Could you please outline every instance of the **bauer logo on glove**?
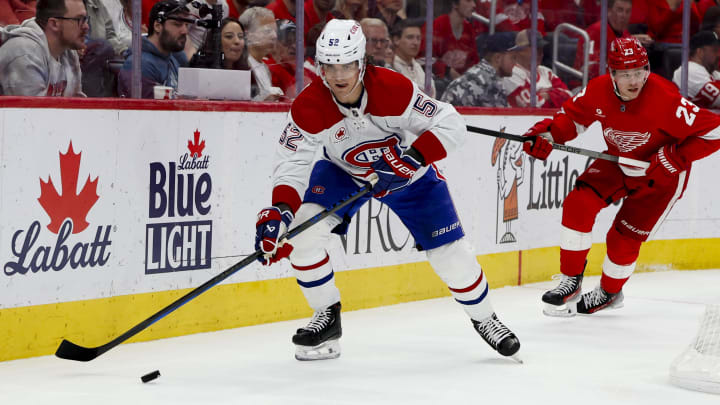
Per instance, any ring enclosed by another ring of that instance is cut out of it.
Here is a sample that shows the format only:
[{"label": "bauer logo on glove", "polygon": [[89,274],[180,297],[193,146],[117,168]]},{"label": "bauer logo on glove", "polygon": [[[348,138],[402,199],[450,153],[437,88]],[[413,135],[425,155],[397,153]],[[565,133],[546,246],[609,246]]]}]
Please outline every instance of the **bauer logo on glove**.
[{"label": "bauer logo on glove", "polygon": [[289,243],[285,243],[284,239],[280,241],[278,239],[287,231],[290,224],[294,218],[293,213],[289,210],[282,210],[275,206],[262,209],[257,216],[255,246],[256,250],[260,249],[264,254],[257,259],[264,265],[269,265],[289,256],[293,248]]}]

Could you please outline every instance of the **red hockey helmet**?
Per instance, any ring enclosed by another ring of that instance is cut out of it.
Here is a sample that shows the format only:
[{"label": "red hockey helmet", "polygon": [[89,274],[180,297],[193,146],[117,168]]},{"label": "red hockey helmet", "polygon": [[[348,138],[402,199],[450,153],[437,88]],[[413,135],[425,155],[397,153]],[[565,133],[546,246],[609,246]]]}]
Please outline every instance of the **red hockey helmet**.
[{"label": "red hockey helmet", "polygon": [[608,65],[611,70],[619,70],[640,68],[649,65],[647,52],[640,42],[634,37],[624,37],[613,40],[610,46],[608,57]]}]

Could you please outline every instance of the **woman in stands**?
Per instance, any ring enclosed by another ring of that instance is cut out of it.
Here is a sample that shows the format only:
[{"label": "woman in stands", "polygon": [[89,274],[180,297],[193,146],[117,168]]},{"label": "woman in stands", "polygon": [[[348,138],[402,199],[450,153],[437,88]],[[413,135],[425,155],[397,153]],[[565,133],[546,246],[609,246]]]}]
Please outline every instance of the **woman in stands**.
[{"label": "woman in stands", "polygon": [[189,63],[191,67],[211,68],[219,66],[224,69],[245,70],[250,70],[247,53],[245,38],[245,31],[242,26],[236,19],[228,18],[222,20],[220,30],[220,55],[214,55],[215,43],[213,36],[208,33],[203,46],[200,51],[195,54]]}]

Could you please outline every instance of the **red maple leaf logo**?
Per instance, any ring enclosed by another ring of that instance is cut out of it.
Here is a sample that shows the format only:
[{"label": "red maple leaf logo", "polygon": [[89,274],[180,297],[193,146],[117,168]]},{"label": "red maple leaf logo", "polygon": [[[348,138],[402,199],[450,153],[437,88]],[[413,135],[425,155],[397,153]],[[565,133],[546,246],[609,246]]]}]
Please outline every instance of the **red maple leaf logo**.
[{"label": "red maple leaf logo", "polygon": [[205,146],[205,140],[199,143],[200,137],[200,132],[196,129],[194,132],[194,140],[188,140],[188,148],[190,152],[191,156],[200,157],[202,156],[202,151]]},{"label": "red maple leaf logo", "polygon": [[60,153],[60,164],[62,191],[61,196],[57,191],[49,174],[47,183],[40,178],[41,197],[37,200],[52,220],[47,227],[50,231],[57,234],[62,224],[66,218],[71,218],[73,226],[73,234],[81,232],[87,228],[89,224],[86,220],[86,215],[98,199],[97,191],[98,177],[90,182],[90,174],[80,193],[76,194],[81,153],[75,154],[70,141],[68,151],[64,154]]}]

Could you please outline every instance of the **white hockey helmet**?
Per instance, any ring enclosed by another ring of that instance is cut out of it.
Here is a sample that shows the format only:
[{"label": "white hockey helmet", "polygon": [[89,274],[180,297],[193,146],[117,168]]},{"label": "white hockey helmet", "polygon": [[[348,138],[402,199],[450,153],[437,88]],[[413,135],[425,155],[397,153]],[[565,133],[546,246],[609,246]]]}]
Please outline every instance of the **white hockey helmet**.
[{"label": "white hockey helmet", "polygon": [[325,26],[322,32],[316,42],[316,52],[315,56],[318,75],[322,77],[326,85],[325,77],[320,64],[346,64],[357,60],[360,71],[358,83],[362,81],[365,70],[365,62],[366,40],[365,36],[359,23],[354,20],[332,19]]}]

